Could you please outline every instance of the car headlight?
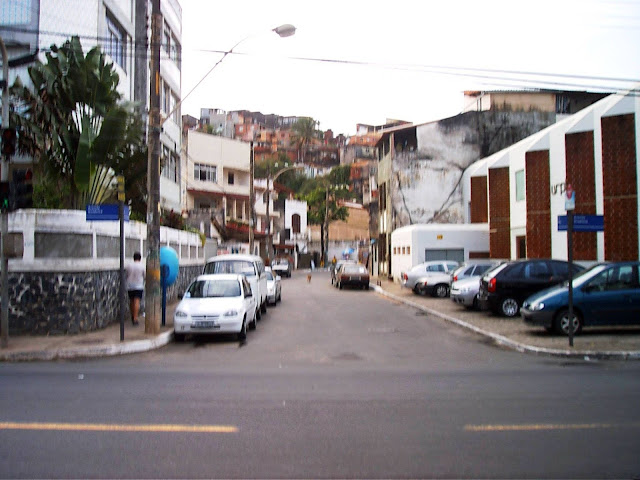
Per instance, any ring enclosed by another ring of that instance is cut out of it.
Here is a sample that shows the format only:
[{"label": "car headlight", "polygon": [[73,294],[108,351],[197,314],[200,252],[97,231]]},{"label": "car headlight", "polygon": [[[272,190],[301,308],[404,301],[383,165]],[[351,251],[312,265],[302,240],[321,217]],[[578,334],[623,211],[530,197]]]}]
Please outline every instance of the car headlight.
[{"label": "car headlight", "polygon": [[225,318],[226,317],[230,317],[237,316],[239,312],[237,311],[239,310],[232,309],[234,310],[229,310],[224,313]]},{"label": "car headlight", "polygon": [[532,311],[538,311],[543,310],[545,306],[543,302],[538,302],[540,303],[533,302],[535,303],[531,303],[528,308]]},{"label": "car headlight", "polygon": [[188,317],[188,314],[185,312],[179,310],[175,312],[175,316],[180,318],[184,318]]}]

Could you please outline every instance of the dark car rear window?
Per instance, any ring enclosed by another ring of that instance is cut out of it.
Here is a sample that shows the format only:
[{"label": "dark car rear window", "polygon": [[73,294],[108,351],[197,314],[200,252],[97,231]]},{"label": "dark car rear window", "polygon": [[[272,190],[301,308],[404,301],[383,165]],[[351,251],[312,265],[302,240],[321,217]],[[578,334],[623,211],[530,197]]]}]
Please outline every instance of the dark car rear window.
[{"label": "dark car rear window", "polygon": [[520,262],[508,265],[503,271],[502,277],[512,279],[520,278],[524,276],[524,268],[525,264]]}]

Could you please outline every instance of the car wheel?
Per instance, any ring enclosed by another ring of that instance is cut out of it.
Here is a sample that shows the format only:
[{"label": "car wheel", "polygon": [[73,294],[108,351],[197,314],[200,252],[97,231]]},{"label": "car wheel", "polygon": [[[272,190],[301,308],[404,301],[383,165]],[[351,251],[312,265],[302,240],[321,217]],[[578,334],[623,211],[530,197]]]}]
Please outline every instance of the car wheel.
[{"label": "car wheel", "polygon": [[256,318],[257,320],[261,320],[262,315],[261,313],[261,309],[262,308],[258,307],[256,309]]},{"label": "car wheel", "polygon": [[[569,311],[566,307],[565,309],[561,310],[556,317],[555,324],[556,329],[558,333],[565,335],[569,335]],[[573,311],[573,333],[576,334],[580,333],[583,325],[583,322],[579,312]]]},{"label": "car wheel", "polygon": [[519,310],[519,306],[517,301],[511,297],[507,297],[502,300],[500,304],[500,311],[504,316],[509,317],[514,317],[518,314]]},{"label": "car wheel", "polygon": [[254,330],[257,328],[257,318],[255,312],[254,312],[253,316],[252,321],[249,326],[249,329]]},{"label": "car wheel", "polygon": [[174,340],[176,343],[180,343],[184,342],[185,338],[185,334],[179,333],[174,332]]},{"label": "car wheel", "polygon": [[443,298],[447,297],[449,293],[449,289],[447,285],[443,284],[439,284],[438,286],[437,284],[434,290],[434,295],[439,298]]},{"label": "car wheel", "polygon": [[342,286],[341,282],[339,282],[337,283],[338,289],[342,290],[343,286]]},{"label": "car wheel", "polygon": [[242,341],[246,340],[247,334],[246,316],[242,323],[241,329],[238,333],[236,338],[240,341]]},{"label": "car wheel", "polygon": [[475,295],[473,299],[473,302],[471,308],[474,310],[478,310],[479,308],[479,304],[477,295]]},{"label": "car wheel", "polygon": [[427,294],[427,290],[424,284],[417,284],[414,288],[414,292],[419,295],[426,296]]},{"label": "car wheel", "polygon": [[267,311],[267,305],[266,298],[264,303],[262,303],[260,308],[262,313],[266,313]]}]

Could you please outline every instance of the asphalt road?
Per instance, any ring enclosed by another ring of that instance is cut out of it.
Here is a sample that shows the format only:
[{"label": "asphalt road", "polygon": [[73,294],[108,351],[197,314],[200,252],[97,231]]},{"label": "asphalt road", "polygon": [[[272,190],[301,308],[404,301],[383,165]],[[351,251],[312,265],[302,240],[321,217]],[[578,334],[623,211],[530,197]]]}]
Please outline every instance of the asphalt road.
[{"label": "asphalt road", "polygon": [[326,273],[315,273],[310,284],[302,273],[283,281],[283,302],[270,309],[243,345],[229,337],[192,339],[144,354],[95,360],[0,365],[0,478],[407,478],[640,478],[640,362],[571,361],[520,354],[485,343],[482,338],[368,291],[334,289]]}]

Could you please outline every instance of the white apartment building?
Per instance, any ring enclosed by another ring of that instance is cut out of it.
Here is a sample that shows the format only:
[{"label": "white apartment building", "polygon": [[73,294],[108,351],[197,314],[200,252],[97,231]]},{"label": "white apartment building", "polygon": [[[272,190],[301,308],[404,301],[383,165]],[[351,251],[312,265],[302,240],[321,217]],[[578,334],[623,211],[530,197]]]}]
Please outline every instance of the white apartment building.
[{"label": "white apartment building", "polygon": [[[228,224],[249,225],[250,211],[250,170],[250,144],[236,140],[191,130],[187,132],[186,143],[183,153],[182,168],[184,172],[185,209],[193,214],[199,212],[210,212],[211,216],[220,215],[220,222],[224,211],[224,222]],[[209,231],[210,225],[201,225],[200,230],[211,236],[219,236],[219,232]]]},{"label": "white apartment building", "polygon": [[[40,61],[46,61],[45,54],[53,44],[60,45],[73,36],[79,37],[85,53],[97,45],[110,57],[120,78],[118,89],[124,99],[136,101],[148,106],[149,98],[149,52],[147,47],[151,32],[147,19],[151,17],[149,0],[3,0],[0,12],[0,25],[9,27],[0,31],[7,48],[10,60],[36,53]],[[179,0],[161,0],[161,11],[164,22],[161,61],[161,112],[165,120],[161,136],[163,157],[163,167],[160,188],[161,206],[166,209],[179,211],[181,197],[180,184],[181,116],[179,107],[169,118],[165,118],[179,103],[181,96],[181,57],[182,11]],[[10,70],[9,83],[19,75],[25,84],[28,80],[27,70],[29,62]]]}]

